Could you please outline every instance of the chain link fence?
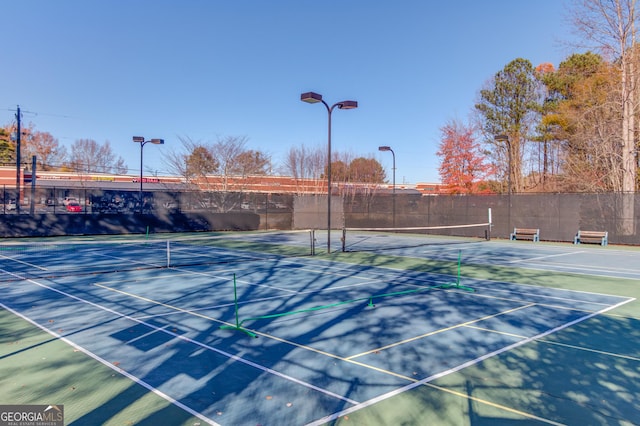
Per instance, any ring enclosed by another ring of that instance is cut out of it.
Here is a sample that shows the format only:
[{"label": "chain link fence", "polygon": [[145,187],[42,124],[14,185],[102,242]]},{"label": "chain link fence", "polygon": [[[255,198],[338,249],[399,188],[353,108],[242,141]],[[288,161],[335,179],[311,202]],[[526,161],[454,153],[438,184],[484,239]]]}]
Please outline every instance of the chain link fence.
[{"label": "chain link fence", "polygon": [[[573,194],[534,194],[442,196],[380,195],[373,197],[360,197],[345,201],[345,227],[392,227],[407,227],[473,224],[489,222],[489,210],[491,210],[491,238],[509,238],[515,227],[540,229],[540,240],[572,242],[578,231],[607,231],[610,243],[640,245],[640,196],[636,194]],[[449,235],[472,236],[480,237],[477,229],[456,228],[440,231]]]},{"label": "chain link fence", "polygon": [[[385,192],[331,197],[331,228],[425,227],[487,223],[491,215],[491,238],[508,238],[515,227],[540,229],[540,240],[572,242],[578,230],[607,231],[610,244],[640,245],[640,194],[587,194],[581,193],[477,195],[447,195],[425,196],[415,192],[408,194],[400,191],[396,194]],[[149,191],[61,186],[24,189],[20,197],[20,206],[15,205],[16,187],[2,187],[0,214],[57,215],[61,214],[90,215],[127,215],[143,213],[149,215],[163,215],[168,212],[193,213],[211,212],[216,213],[244,212],[260,215],[259,229],[327,229],[327,195],[298,195],[278,193],[178,191],[158,190]],[[439,230],[442,234],[480,237],[478,228],[454,228]]]}]

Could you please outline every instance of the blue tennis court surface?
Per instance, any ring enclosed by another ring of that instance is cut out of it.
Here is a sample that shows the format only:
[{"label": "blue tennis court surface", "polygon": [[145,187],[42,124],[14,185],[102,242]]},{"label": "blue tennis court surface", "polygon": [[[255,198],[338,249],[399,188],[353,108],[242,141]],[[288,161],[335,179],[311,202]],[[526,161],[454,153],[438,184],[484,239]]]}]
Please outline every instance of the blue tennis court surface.
[{"label": "blue tennis court surface", "polygon": [[[226,425],[255,424],[325,424],[443,377],[477,364],[629,303],[633,298],[597,292],[514,283],[504,279],[465,278],[465,264],[521,268],[638,279],[640,275],[640,253],[564,246],[538,246],[491,242],[407,248],[397,255],[450,262],[463,257],[461,282],[475,291],[437,287],[455,281],[456,275],[344,263],[337,258],[271,256],[260,260],[245,256],[241,261],[184,267],[132,269],[112,273],[27,277],[20,268],[7,271],[7,262],[27,262],[14,257],[2,259],[2,306],[44,329],[208,423]],[[241,330],[219,328],[239,324],[259,337],[254,339]],[[537,413],[520,412],[526,418],[539,420]]]}]

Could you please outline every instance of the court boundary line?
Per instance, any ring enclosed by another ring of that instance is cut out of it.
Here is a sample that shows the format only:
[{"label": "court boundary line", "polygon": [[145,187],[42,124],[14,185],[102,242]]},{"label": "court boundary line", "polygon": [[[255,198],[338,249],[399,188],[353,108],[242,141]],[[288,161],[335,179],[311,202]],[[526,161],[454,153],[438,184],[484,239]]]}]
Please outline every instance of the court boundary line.
[{"label": "court boundary line", "polygon": [[[594,267],[590,265],[561,263],[551,264],[532,263],[530,264],[519,264],[517,268],[539,271],[562,273],[567,274],[600,277],[620,279],[631,280],[639,280],[640,278],[636,278],[620,275],[611,274],[620,271],[627,274],[640,276],[640,270],[637,270],[625,268],[609,268],[602,266]],[[509,261],[511,262],[501,264],[506,266],[514,261]]]},{"label": "court boundary line", "polygon": [[[118,367],[112,363],[76,343],[60,334],[39,324],[33,320],[1,302],[0,303],[1,307],[41,330],[102,364],[108,368],[120,374],[170,403],[184,410],[190,414],[200,419],[213,426],[222,426],[201,413],[191,408],[154,387],[145,381]],[[115,312],[111,312],[110,308],[102,307],[106,310],[119,316],[125,316]],[[40,284],[36,283],[29,279],[25,280],[40,286]],[[93,304],[92,302],[84,301],[83,303]],[[61,294],[65,295],[64,292],[57,291]],[[74,298],[73,295],[67,295]]]},{"label": "court boundary line", "polygon": [[[48,271],[49,269],[45,267],[28,262],[23,261],[9,256],[3,255],[0,254],[0,257],[6,260],[24,265],[38,269],[44,271]],[[8,272],[4,270],[3,270],[3,272]]]},{"label": "court boundary line", "polygon": [[[596,349],[592,349],[587,347],[558,342],[546,339],[539,339],[538,342],[546,344],[560,346],[568,348],[575,349],[581,351],[590,352],[611,357],[624,359],[636,362],[640,362],[640,357],[636,357],[600,350]],[[525,338],[527,337],[518,334],[500,331],[477,326],[473,325],[466,326],[466,327],[482,331],[503,335],[511,336],[517,338]]]},{"label": "court boundary line", "polygon": [[[625,298],[621,296],[615,296],[625,299],[615,305],[606,305],[605,309],[597,312],[585,311],[591,313],[585,316],[561,325],[555,328],[528,338],[516,335],[512,336],[521,339],[520,341],[461,364],[451,369],[433,375],[424,379],[420,380],[398,373],[354,360],[349,357],[344,357],[262,332],[252,330],[261,336],[332,358],[395,377],[409,381],[410,384],[402,388],[398,388],[388,393],[393,396],[412,389],[420,384],[464,398],[490,406],[528,418],[536,420],[556,426],[564,424],[529,413],[453,390],[434,385],[428,382],[443,377],[530,342],[536,340],[540,337],[550,334],[635,300],[634,298]],[[464,323],[431,332],[424,336],[419,336],[406,340],[410,341],[440,332],[459,327],[475,328],[469,325],[483,319],[493,317],[518,310],[537,305],[535,302]],[[347,409],[348,413],[338,415],[336,418],[329,419],[328,421],[334,420],[338,417],[367,407],[355,408],[365,403],[358,403]],[[326,417],[307,424],[307,426],[318,426],[325,423]],[[129,294],[133,297],[141,297],[153,303],[170,306],[138,295]],[[188,314],[192,313],[181,308],[176,308]],[[224,322],[209,317],[203,316],[217,322]],[[497,332],[494,330],[486,330],[486,332]],[[369,401],[376,400],[380,397],[376,397]],[[564,307],[551,306],[559,309]],[[113,289],[119,292],[121,290]]]},{"label": "court boundary line", "polygon": [[[511,260],[495,263],[488,263],[488,256],[485,254],[479,256],[480,262],[476,261],[474,264],[483,266],[490,265],[498,265],[507,267],[512,264],[550,257],[587,253],[593,250],[608,254],[625,253],[638,253],[635,251],[609,248],[595,247],[591,247],[587,250],[583,249],[582,250],[572,247],[567,249],[563,246],[556,246],[544,245],[536,245],[535,249],[545,251],[549,253],[545,256],[540,256],[529,259],[521,259]],[[619,269],[610,269],[603,267],[593,268],[593,273],[577,271],[579,269],[590,268],[590,265],[569,265],[562,263],[555,267],[542,264],[533,263],[516,266],[519,268],[539,271],[564,273],[568,274],[594,276],[600,277],[637,280],[640,278],[636,278],[611,274],[611,272],[615,272]],[[422,251],[427,253],[435,251],[460,251],[459,246],[453,247],[421,247]],[[513,244],[508,241],[492,241],[483,241],[483,243],[497,244],[498,247],[513,248]],[[401,256],[413,259],[425,259],[417,254],[410,254]],[[640,271],[636,270],[631,270],[625,268],[626,273],[632,275],[640,275]],[[554,252],[561,250],[571,250],[568,252],[554,254]],[[448,261],[445,259],[431,259],[438,261]],[[392,257],[397,255],[391,254]]]},{"label": "court boundary line", "polygon": [[[115,315],[120,318],[126,319],[148,327],[152,329],[172,336],[184,342],[196,345],[219,354],[231,360],[236,361],[281,378],[314,390],[326,395],[351,404],[356,405],[358,401],[342,396],[272,369],[206,344],[135,318],[94,302],[82,298],[28,278],[21,277],[13,273],[9,274],[38,286],[107,312]],[[0,302],[0,306],[15,314],[55,337],[60,339],[85,353],[113,370],[121,373],[135,382],[139,383],[159,396],[165,398],[168,402],[173,403],[199,418],[207,419],[207,423],[217,425],[202,414],[175,400],[142,380],[120,368],[115,366],[92,352],[78,345],[58,334],[40,325]],[[204,316],[217,322],[222,322],[212,318]],[[7,272],[1,269],[0,271]]]},{"label": "court boundary line", "polygon": [[[411,381],[416,381],[414,378],[357,361],[353,359],[366,354],[396,346],[441,332],[475,323],[484,319],[490,318],[533,306],[543,306],[555,309],[593,313],[593,310],[557,305],[546,302],[534,302],[530,300],[509,298],[492,295],[475,294],[469,294],[470,297],[479,297],[492,298],[519,303],[524,305],[459,324],[430,332],[420,336],[416,336],[359,354],[347,356],[341,356],[257,330],[250,329],[255,334],[331,358],[361,366],[370,369]],[[185,309],[129,292],[100,284],[94,282],[94,285],[102,288],[146,301],[153,304],[171,309],[177,312],[158,315],[149,315],[141,318],[164,316],[182,313],[199,317],[226,325],[233,325],[228,322],[195,312],[201,310],[227,306],[231,304],[218,305],[211,308]],[[360,279],[368,282],[350,285],[344,285],[328,289],[330,291],[359,286],[373,282],[383,282],[380,278],[369,277]],[[572,293],[578,293],[594,295],[603,295],[601,293],[551,288],[555,291],[566,291]],[[244,304],[250,304],[258,301],[278,299],[286,295],[240,302]],[[323,293],[325,290],[309,290],[301,292],[296,292],[287,289],[288,292],[292,292],[296,294]],[[580,300],[554,296],[543,296],[543,298],[554,298],[574,302],[585,302]],[[613,306],[607,303],[586,301],[586,303],[608,307]],[[504,282],[510,285],[536,287],[535,285]],[[627,300],[625,296],[605,295],[618,299]],[[328,275],[351,276],[343,273],[332,273]],[[374,269],[389,269],[400,271],[394,268],[374,267]],[[416,284],[404,283],[408,286],[421,287]],[[327,273],[321,271],[311,270],[323,275]],[[279,287],[267,286],[266,287],[281,290]],[[506,289],[499,292],[507,292],[511,290]],[[525,293],[530,296],[537,296],[534,294]],[[355,265],[348,264],[349,268]],[[430,280],[421,280],[428,283]],[[338,268],[340,272],[344,268]],[[451,292],[449,289],[444,292]]]},{"label": "court boundary line", "polygon": [[579,251],[553,254],[548,254],[548,255],[525,258],[507,261],[506,263],[509,264],[523,262],[535,261],[538,260],[559,257],[568,256],[576,254],[585,253],[584,249]]},{"label": "court boundary line", "polygon": [[[396,390],[399,393],[409,390],[417,386],[427,384],[429,381],[434,380],[447,374],[450,374],[494,356],[519,346],[577,323],[592,317],[603,313],[634,300],[635,299],[627,299],[615,305],[610,305],[605,309],[599,311],[562,325],[548,331],[526,339],[498,350],[462,364],[445,372],[434,375],[421,380],[414,379],[386,370],[376,368],[370,365],[352,361],[332,354],[327,354],[333,357],[339,359],[382,372],[388,374],[407,379],[414,383]],[[245,360],[225,352],[189,338],[184,337],[157,327],[145,322],[129,316],[107,307],[81,298],[41,283],[36,282],[35,280],[21,277],[23,279],[36,285],[61,294],[79,301],[85,303],[89,304],[98,308],[115,314],[120,317],[128,319],[164,333],[171,335],[180,339],[203,347],[214,351],[230,358],[241,362],[248,361],[252,365],[251,361]],[[54,332],[42,327],[20,314],[2,304],[3,307],[23,318],[45,331],[58,338],[66,339]],[[264,333],[259,334],[284,342],[291,344],[298,347],[306,347],[286,340],[277,338]],[[350,410],[367,402],[362,403],[351,400],[347,400],[355,406],[346,410]],[[312,388],[326,394],[328,392],[324,389],[318,388],[311,385]],[[203,316],[204,318],[218,322],[223,322],[207,316]],[[170,307],[173,309],[178,309],[186,313],[192,313],[188,311],[180,308]],[[261,369],[267,368],[255,363],[254,367]],[[474,397],[470,396],[464,396],[473,400],[479,400]],[[283,377],[280,373],[273,371],[276,376]],[[85,353],[92,353],[83,348],[79,347]],[[162,302],[156,302],[151,299],[144,298],[152,302],[162,304]],[[158,390],[150,386],[149,390],[153,391]],[[504,407],[505,410],[515,411],[508,407]],[[123,373],[125,372],[115,368],[113,370]],[[340,399],[345,400],[343,397],[333,394]],[[529,417],[532,417],[526,413],[519,413]],[[295,382],[300,383],[297,379],[291,378]],[[131,376],[132,380],[136,381],[135,376]],[[14,276],[19,276],[5,271]],[[105,365],[112,367],[107,362]],[[446,390],[452,393],[456,391]],[[78,345],[72,344],[75,348]],[[485,403],[492,404],[490,401]],[[591,293],[595,295],[600,293]],[[143,297],[134,295],[134,297]],[[316,352],[319,351],[310,348]],[[173,403],[171,400],[167,399],[168,401]],[[63,340],[70,344],[67,340]],[[360,407],[365,409],[365,406]],[[378,397],[368,401],[379,398]],[[539,419],[543,421],[546,419]],[[349,412],[358,411],[354,410]],[[532,418],[536,418],[534,415]]]},{"label": "court boundary line", "polygon": [[414,341],[459,328],[467,326],[474,323],[503,315],[506,315],[519,310],[528,308],[536,305],[536,303],[530,303],[530,304],[519,306],[503,311],[488,315],[465,322],[438,329],[416,336],[389,344],[384,346],[360,353],[354,354],[345,358],[349,360],[357,358],[398,346]]},{"label": "court boundary line", "polygon": [[[429,382],[464,369],[479,363],[485,360],[542,338],[566,328],[574,325],[596,316],[603,314],[610,310],[615,309],[634,300],[634,297],[596,312],[584,316],[554,328],[506,346],[502,348],[461,364],[455,367],[422,379],[403,387],[363,402],[357,405],[322,418],[308,424],[305,426],[319,426],[337,419],[341,417],[368,407],[376,403],[408,391],[417,387],[429,384]],[[527,413],[521,412],[510,407],[499,406],[511,412],[516,412],[529,418],[555,425],[563,425],[547,419],[544,419]],[[480,402],[481,400],[460,393],[458,396]],[[452,393],[457,392],[448,388],[447,392]],[[490,405],[495,406],[494,404],[489,401]]]}]

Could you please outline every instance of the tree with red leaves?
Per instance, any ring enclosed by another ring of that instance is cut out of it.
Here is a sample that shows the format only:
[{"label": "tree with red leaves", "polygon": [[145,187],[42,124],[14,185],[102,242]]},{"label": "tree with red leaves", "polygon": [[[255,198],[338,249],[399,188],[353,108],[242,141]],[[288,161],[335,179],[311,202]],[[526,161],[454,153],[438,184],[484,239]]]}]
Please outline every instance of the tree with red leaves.
[{"label": "tree with red leaves", "polygon": [[473,127],[456,120],[451,120],[440,129],[442,137],[437,154],[440,158],[439,174],[448,191],[452,193],[463,194],[490,192],[486,183],[486,179],[493,174],[493,167],[486,163],[486,157],[474,136],[475,132]]}]

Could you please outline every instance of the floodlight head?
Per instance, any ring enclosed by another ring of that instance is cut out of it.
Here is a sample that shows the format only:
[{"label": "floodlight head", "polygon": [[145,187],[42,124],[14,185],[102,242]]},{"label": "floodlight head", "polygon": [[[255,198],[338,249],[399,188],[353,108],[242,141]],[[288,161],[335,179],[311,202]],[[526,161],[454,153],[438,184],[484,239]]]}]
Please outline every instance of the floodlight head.
[{"label": "floodlight head", "polygon": [[322,100],[322,95],[314,92],[306,92],[301,95],[301,101],[309,103],[314,103],[321,102]]},{"label": "floodlight head", "polygon": [[156,139],[152,139],[149,141],[147,142],[150,142],[154,144],[164,144],[164,140],[162,139],[154,138]]},{"label": "floodlight head", "polygon": [[338,104],[338,108],[341,109],[354,109],[358,107],[358,105],[357,101],[347,100],[339,103]]},{"label": "floodlight head", "polygon": [[509,136],[505,134],[500,134],[495,137],[495,139],[496,141],[507,142],[509,141]]},{"label": "floodlight head", "polygon": [[387,146],[379,146],[379,151],[391,151],[391,147]]},{"label": "floodlight head", "polygon": [[138,136],[133,136],[133,142],[140,143],[144,142],[145,141],[144,137]]}]

